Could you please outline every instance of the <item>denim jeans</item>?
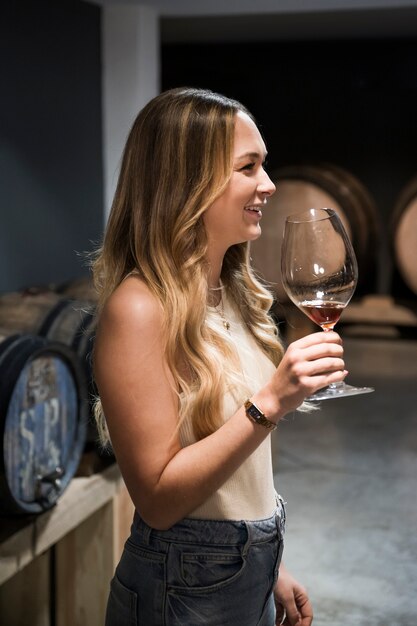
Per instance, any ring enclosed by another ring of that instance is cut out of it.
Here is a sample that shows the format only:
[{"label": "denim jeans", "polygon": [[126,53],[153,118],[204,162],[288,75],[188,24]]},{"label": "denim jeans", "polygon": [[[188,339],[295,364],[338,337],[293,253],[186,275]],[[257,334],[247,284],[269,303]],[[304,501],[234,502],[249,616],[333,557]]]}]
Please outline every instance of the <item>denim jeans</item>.
[{"label": "denim jeans", "polygon": [[124,551],[113,578],[107,607],[106,626],[275,626],[275,609],[272,591],[278,576],[278,570],[282,554],[285,523],[285,507],[279,497],[275,514],[267,519],[256,521],[221,521],[186,519],[163,531],[151,529],[136,513],[132,525],[131,534],[125,545]]}]

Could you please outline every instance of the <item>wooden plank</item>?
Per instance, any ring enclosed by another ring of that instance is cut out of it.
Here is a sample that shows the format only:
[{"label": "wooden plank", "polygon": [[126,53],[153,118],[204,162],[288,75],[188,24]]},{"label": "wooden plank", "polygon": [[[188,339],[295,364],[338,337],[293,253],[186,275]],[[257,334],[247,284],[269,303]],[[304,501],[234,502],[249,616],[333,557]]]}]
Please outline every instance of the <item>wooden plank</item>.
[{"label": "wooden plank", "polygon": [[[0,585],[21,570],[33,560],[36,556],[33,549],[34,525],[31,523],[22,526],[22,519],[18,519],[12,523],[15,524],[16,531],[3,539],[0,544]],[[5,531],[7,527],[11,526],[12,522],[8,520],[0,520],[1,528]]]},{"label": "wooden plank", "polygon": [[51,515],[42,515],[35,521],[36,529],[36,553],[41,552],[57,542],[65,535],[80,524],[84,520],[89,517],[106,503],[111,500],[116,492],[118,481],[121,480],[119,468],[114,465],[101,474],[86,478],[73,479],[74,487],[68,498],[60,500],[59,504],[53,511]]},{"label": "wooden plank", "polygon": [[25,568],[0,587],[0,623],[6,626],[50,626],[50,553],[46,552],[35,559]]},{"label": "wooden plank", "polygon": [[87,478],[83,477],[74,478],[69,486],[54,508],[36,517],[32,517],[28,520],[27,525],[22,526],[22,520],[5,519],[1,520],[0,561],[0,585],[19,571],[38,555],[48,549],[114,497],[123,481],[118,466],[114,464],[99,474]]},{"label": "wooden plank", "polygon": [[55,549],[56,561],[56,626],[103,626],[110,582],[113,572],[113,554],[111,549],[113,537],[113,502],[109,502],[60,540]]}]

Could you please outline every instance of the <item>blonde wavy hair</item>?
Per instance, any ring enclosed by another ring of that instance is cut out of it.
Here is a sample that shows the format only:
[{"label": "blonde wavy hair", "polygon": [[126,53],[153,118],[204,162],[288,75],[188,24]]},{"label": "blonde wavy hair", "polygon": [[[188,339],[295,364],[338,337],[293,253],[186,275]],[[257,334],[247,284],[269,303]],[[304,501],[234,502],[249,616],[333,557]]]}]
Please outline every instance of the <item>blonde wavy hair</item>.
[{"label": "blonde wavy hair", "polygon": [[[99,296],[98,316],[108,298],[130,272],[136,271],[160,303],[165,316],[165,335],[166,359],[182,398],[179,425],[188,415],[197,440],[216,430],[222,424],[222,399],[236,376],[236,364],[233,357],[233,347],[225,334],[206,322],[208,297],[206,250],[207,240],[202,217],[205,211],[224,191],[232,175],[235,114],[240,111],[250,114],[239,102],[207,90],[188,88],[178,88],[164,92],[149,102],[136,118],[126,143],[116,192],[103,243],[93,263],[93,276]],[[277,364],[282,359],[283,349],[269,312],[273,299],[270,293],[255,276],[250,266],[249,243],[233,245],[225,255],[221,277],[222,283],[238,308],[247,327],[262,350]],[[95,412],[102,443],[109,441],[102,406],[98,399]],[[184,376],[184,362],[187,366]]]}]

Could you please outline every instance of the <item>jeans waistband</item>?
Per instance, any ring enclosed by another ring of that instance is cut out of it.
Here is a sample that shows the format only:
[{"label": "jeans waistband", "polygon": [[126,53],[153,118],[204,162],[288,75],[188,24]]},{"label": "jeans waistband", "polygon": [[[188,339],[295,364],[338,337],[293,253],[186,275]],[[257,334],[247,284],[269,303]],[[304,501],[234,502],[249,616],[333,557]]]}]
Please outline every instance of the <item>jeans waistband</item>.
[{"label": "jeans waistband", "polygon": [[207,520],[186,518],[179,522],[169,529],[165,530],[157,530],[150,527],[143,521],[136,511],[134,517],[133,526],[145,542],[149,542],[151,536],[167,542],[174,542],[210,545],[233,545],[246,544],[249,540],[251,544],[267,542],[279,535],[283,536],[285,521],[285,507],[280,497],[277,501],[277,507],[273,515],[266,519],[250,521],[214,520]]}]

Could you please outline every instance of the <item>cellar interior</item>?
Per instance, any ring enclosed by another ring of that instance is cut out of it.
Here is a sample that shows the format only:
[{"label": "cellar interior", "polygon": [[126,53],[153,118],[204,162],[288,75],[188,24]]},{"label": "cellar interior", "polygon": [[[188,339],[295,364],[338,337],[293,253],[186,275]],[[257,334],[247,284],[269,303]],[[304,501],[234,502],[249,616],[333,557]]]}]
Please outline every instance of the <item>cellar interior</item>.
[{"label": "cellar interior", "polygon": [[[415,481],[417,474],[417,164],[415,153],[417,142],[417,3],[385,3],[378,9],[237,14],[199,10],[177,15],[162,2],[142,4],[158,13],[160,90],[186,85],[216,90],[240,101],[254,114],[268,147],[267,170],[278,189],[264,210],[261,238],[251,246],[252,265],[276,296],[272,313],[285,346],[318,328],[292,304],[281,285],[280,253],[285,216],[314,206],[334,208],[339,213],[355,248],[359,270],[358,285],[336,328],[343,340],[349,384],[374,387],[374,393],[321,402],[319,410],[288,415],[273,435],[274,485],[288,503],[284,563],[309,590],[318,626],[415,626],[417,617],[414,599],[417,562]],[[0,250],[0,402],[3,439],[0,533],[0,622],[8,626],[98,626],[103,623],[109,584],[130,527],[133,508],[113,456],[99,449],[92,419],[91,357],[96,299],[88,268],[88,255],[102,238],[106,177],[103,155],[108,147],[101,131],[105,125],[103,28],[105,8],[118,2],[62,2],[58,8],[51,0],[36,6],[5,7],[0,27],[6,94],[1,103],[3,148]],[[45,445],[31,447],[31,429],[36,420],[45,420]],[[54,398],[59,397],[68,419],[60,441],[54,429],[59,408]],[[41,473],[34,476],[30,453],[39,450]],[[63,468],[52,460],[60,453],[65,460]]]}]

